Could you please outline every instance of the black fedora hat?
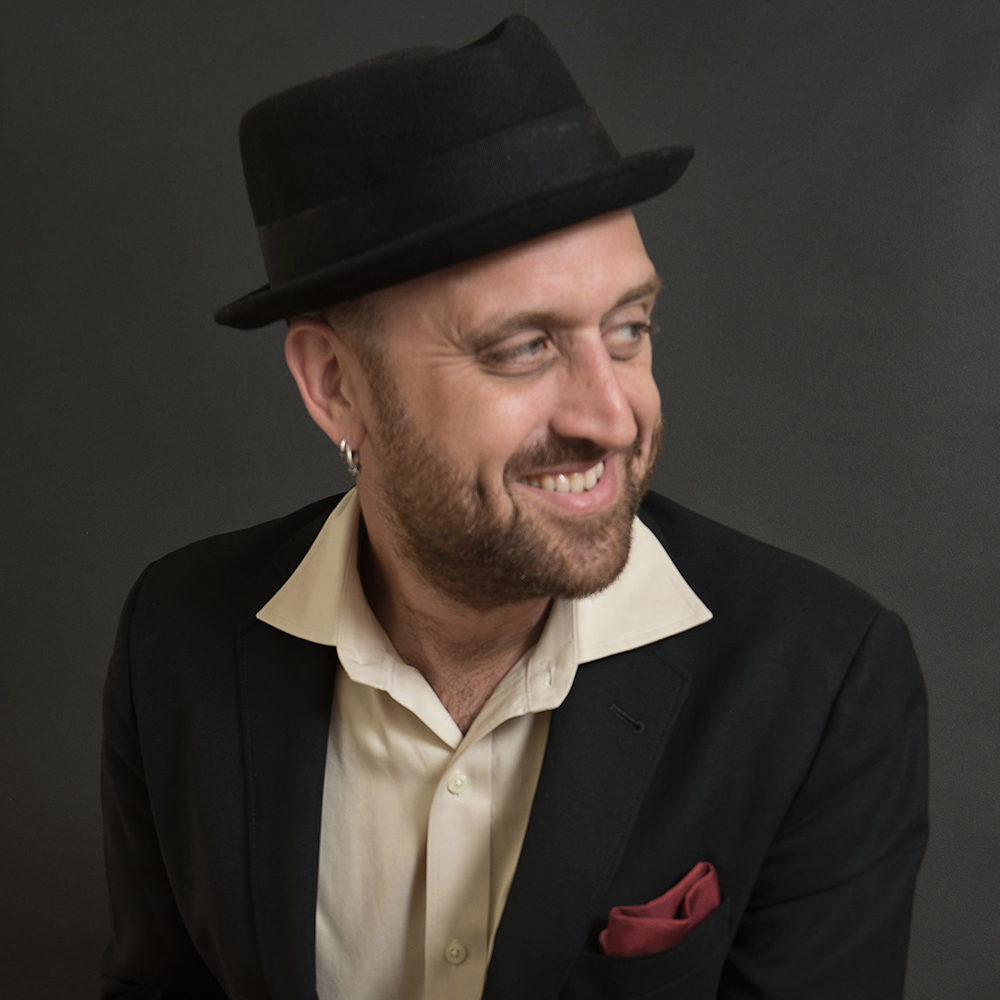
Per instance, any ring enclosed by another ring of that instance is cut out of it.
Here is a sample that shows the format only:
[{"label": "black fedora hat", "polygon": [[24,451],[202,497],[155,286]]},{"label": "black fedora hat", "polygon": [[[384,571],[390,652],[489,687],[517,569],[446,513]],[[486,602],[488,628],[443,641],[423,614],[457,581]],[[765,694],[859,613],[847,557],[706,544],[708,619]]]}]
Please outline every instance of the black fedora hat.
[{"label": "black fedora hat", "polygon": [[245,176],[269,283],[219,310],[214,317],[220,324],[249,329],[377,290],[643,201],[669,188],[681,176],[694,150],[670,146],[622,158],[553,48],[533,21],[514,15],[477,41],[458,49],[420,49],[388,54],[274,95],[244,114],[239,134]]}]

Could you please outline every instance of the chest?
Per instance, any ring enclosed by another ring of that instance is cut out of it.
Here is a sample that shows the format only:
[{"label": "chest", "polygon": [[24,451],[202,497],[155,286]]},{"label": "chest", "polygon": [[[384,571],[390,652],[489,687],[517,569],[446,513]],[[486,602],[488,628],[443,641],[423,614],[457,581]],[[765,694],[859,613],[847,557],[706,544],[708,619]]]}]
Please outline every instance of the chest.
[{"label": "chest", "polygon": [[481,995],[494,939],[520,853],[545,749],[549,720],[548,712],[516,715],[454,739],[443,718],[424,705],[425,720],[378,687],[354,683],[341,674],[335,687],[325,765],[316,912],[317,986],[320,1000],[344,996],[370,1000],[402,996],[476,998]]}]

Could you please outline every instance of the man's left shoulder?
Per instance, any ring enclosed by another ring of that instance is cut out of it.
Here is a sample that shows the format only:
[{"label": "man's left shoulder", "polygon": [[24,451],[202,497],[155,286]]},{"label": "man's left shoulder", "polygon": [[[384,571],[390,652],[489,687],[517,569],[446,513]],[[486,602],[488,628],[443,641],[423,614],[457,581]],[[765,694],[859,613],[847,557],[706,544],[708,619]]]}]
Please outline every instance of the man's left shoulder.
[{"label": "man's left shoulder", "polygon": [[694,512],[661,495],[648,492],[640,510],[640,518],[654,533],[688,584],[713,613],[715,628],[747,638],[759,633],[808,636],[815,642],[837,646],[856,644],[884,609],[876,598],[830,570],[800,556],[758,540]]},{"label": "man's left shoulder", "polygon": [[767,760],[766,743],[780,732],[780,751],[774,759],[772,771],[787,766],[787,773],[803,774],[839,701],[856,707],[871,738],[889,738],[915,718],[919,729],[923,700],[923,680],[905,623],[868,593],[824,567],[701,516],[661,496],[648,494],[639,516],[657,537],[684,579],[712,613],[712,620],[665,640],[659,652],[690,680],[686,711],[710,732],[739,732],[748,756]]}]

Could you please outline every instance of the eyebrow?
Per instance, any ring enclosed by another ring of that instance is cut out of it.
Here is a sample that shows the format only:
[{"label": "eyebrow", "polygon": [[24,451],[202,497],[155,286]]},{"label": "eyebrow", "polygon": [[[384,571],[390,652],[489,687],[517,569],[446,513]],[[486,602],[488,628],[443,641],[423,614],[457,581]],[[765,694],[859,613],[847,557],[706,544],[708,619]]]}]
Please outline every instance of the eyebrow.
[{"label": "eyebrow", "polygon": [[601,317],[602,326],[614,312],[624,306],[650,296],[658,296],[662,289],[662,282],[659,276],[655,274],[645,282],[625,292],[611,309]]},{"label": "eyebrow", "polygon": [[[465,339],[466,343],[474,350],[478,351],[520,330],[535,327],[543,328],[560,325],[561,321],[557,314],[550,312],[527,311],[514,314],[497,322],[489,321],[469,333]],[[624,292],[617,301],[601,318],[600,322],[602,327],[614,312],[629,304],[652,295],[657,296],[662,288],[662,281],[655,273],[650,279]]]}]

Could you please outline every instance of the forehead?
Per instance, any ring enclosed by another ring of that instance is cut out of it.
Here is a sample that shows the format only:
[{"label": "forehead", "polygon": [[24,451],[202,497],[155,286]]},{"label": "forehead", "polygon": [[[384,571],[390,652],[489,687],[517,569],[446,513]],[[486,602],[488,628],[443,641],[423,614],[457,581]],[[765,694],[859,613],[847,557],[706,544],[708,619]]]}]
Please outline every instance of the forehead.
[{"label": "forehead", "polygon": [[593,324],[620,301],[622,294],[656,277],[631,211],[626,210],[606,215],[472,261],[396,286],[381,293],[381,309],[387,333],[413,337],[423,332],[453,339],[482,326],[514,314],[533,313],[549,316],[567,326]]}]

